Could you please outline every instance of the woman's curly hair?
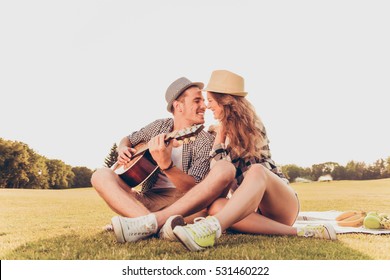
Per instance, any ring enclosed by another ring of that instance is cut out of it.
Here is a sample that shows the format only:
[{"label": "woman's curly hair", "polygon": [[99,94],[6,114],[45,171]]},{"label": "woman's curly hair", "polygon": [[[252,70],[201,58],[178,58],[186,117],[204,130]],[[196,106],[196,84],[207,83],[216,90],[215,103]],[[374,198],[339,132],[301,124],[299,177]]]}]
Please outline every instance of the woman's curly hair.
[{"label": "woman's curly hair", "polygon": [[253,157],[261,158],[261,149],[265,144],[261,129],[263,126],[261,120],[257,115],[254,108],[246,98],[242,97],[225,94],[214,92],[210,92],[215,101],[224,108],[220,121],[224,128],[226,135],[230,141],[230,147],[234,158],[238,157],[242,158]]}]

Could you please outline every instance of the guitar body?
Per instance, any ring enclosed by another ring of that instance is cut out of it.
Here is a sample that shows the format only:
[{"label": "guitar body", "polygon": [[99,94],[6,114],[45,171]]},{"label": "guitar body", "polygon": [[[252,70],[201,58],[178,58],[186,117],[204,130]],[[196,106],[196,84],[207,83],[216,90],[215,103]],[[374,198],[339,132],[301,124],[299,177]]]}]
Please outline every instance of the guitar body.
[{"label": "guitar body", "polygon": [[[143,183],[150,175],[154,173],[154,172],[158,167],[156,163],[153,159],[148,149],[137,156],[132,158],[128,164],[124,165],[118,165],[117,163],[113,165],[114,172],[119,175],[119,177],[125,181],[128,186],[132,188],[137,186]],[[133,147],[138,150],[144,145],[143,143]]]},{"label": "guitar body", "polygon": [[[148,143],[141,143],[133,147],[136,151],[132,157],[129,163],[122,165],[117,162],[110,168],[123,179],[127,185],[132,188],[137,186],[141,184],[147,180],[154,172],[158,168],[157,164],[153,159],[148,149]],[[168,144],[170,140],[175,139],[180,141],[187,140],[191,137],[196,135],[202,130],[204,126],[199,124],[200,125],[194,125],[191,127],[169,133],[166,135],[165,140]]]}]

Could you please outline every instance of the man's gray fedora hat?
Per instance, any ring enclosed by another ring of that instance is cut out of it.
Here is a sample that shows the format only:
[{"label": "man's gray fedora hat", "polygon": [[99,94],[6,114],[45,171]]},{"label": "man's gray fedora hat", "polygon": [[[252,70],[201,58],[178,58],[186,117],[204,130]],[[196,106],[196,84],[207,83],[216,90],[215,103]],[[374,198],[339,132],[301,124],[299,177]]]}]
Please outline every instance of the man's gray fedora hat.
[{"label": "man's gray fedora hat", "polygon": [[168,104],[167,106],[167,110],[172,113],[172,105],[174,101],[175,100],[187,89],[192,86],[196,86],[200,88],[201,90],[204,88],[204,84],[200,82],[192,82],[188,79],[185,77],[181,77],[172,83],[168,88],[166,92],[165,98]]}]

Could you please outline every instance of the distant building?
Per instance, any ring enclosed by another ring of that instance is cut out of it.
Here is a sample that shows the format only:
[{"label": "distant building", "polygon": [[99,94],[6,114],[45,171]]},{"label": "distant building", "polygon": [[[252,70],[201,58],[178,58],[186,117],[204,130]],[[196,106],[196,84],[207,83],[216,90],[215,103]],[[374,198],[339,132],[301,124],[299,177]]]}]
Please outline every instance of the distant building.
[{"label": "distant building", "polygon": [[331,175],[329,174],[321,176],[320,176],[318,180],[320,182],[328,182],[333,181],[333,179]]},{"label": "distant building", "polygon": [[297,177],[294,181],[298,183],[308,183],[312,182],[312,181],[305,178],[299,177]]}]

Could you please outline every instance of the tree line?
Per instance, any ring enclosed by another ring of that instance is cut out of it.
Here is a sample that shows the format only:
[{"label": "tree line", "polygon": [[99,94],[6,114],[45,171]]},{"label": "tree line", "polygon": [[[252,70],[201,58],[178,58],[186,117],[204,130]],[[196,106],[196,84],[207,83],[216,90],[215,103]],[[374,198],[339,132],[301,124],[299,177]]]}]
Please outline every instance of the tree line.
[{"label": "tree line", "polygon": [[[59,189],[85,187],[91,187],[90,179],[92,175],[93,171],[85,167],[73,167],[57,159],[49,159],[36,153],[26,144],[22,142],[6,140],[0,138],[0,188],[18,188],[41,189]],[[363,162],[349,161],[345,167],[335,162],[328,162],[314,165],[305,168],[292,164],[282,166],[282,171],[291,183],[298,178],[302,178],[315,181],[320,177],[324,175],[331,175],[334,180],[365,180],[386,178],[390,178],[390,156],[386,159],[380,159],[372,164],[367,164]],[[108,155],[104,160],[105,166],[110,167],[115,163],[118,155],[116,143],[114,143]]]},{"label": "tree line", "polygon": [[56,159],[49,159],[36,153],[26,144],[22,142],[6,140],[0,138],[0,188],[17,188],[40,189],[59,189],[85,187],[91,187],[90,179],[92,175],[93,171],[85,167],[73,167],[64,163],[63,161]]},{"label": "tree line", "polygon": [[[317,181],[322,176],[327,175],[331,175],[334,180],[366,180],[386,178],[390,178],[390,156],[386,160],[382,159],[377,160],[375,163],[369,165],[363,162],[349,161],[345,167],[335,162],[328,162],[319,164],[315,164],[310,167],[305,168],[292,164],[285,165],[281,167],[283,174],[288,178],[290,182],[294,182],[296,178],[301,178],[313,181]],[[105,160],[105,165],[110,168],[116,161],[118,156],[116,143],[114,143],[109,154]]]},{"label": "tree line", "polygon": [[375,179],[390,178],[390,156],[386,159],[380,159],[371,164],[367,164],[363,162],[350,161],[344,166],[334,162],[328,162],[319,164],[315,164],[310,167],[305,168],[292,164],[282,166],[282,172],[286,175],[290,182],[294,182],[297,178],[301,178],[316,181],[323,175],[331,175],[334,180],[370,180]]}]

